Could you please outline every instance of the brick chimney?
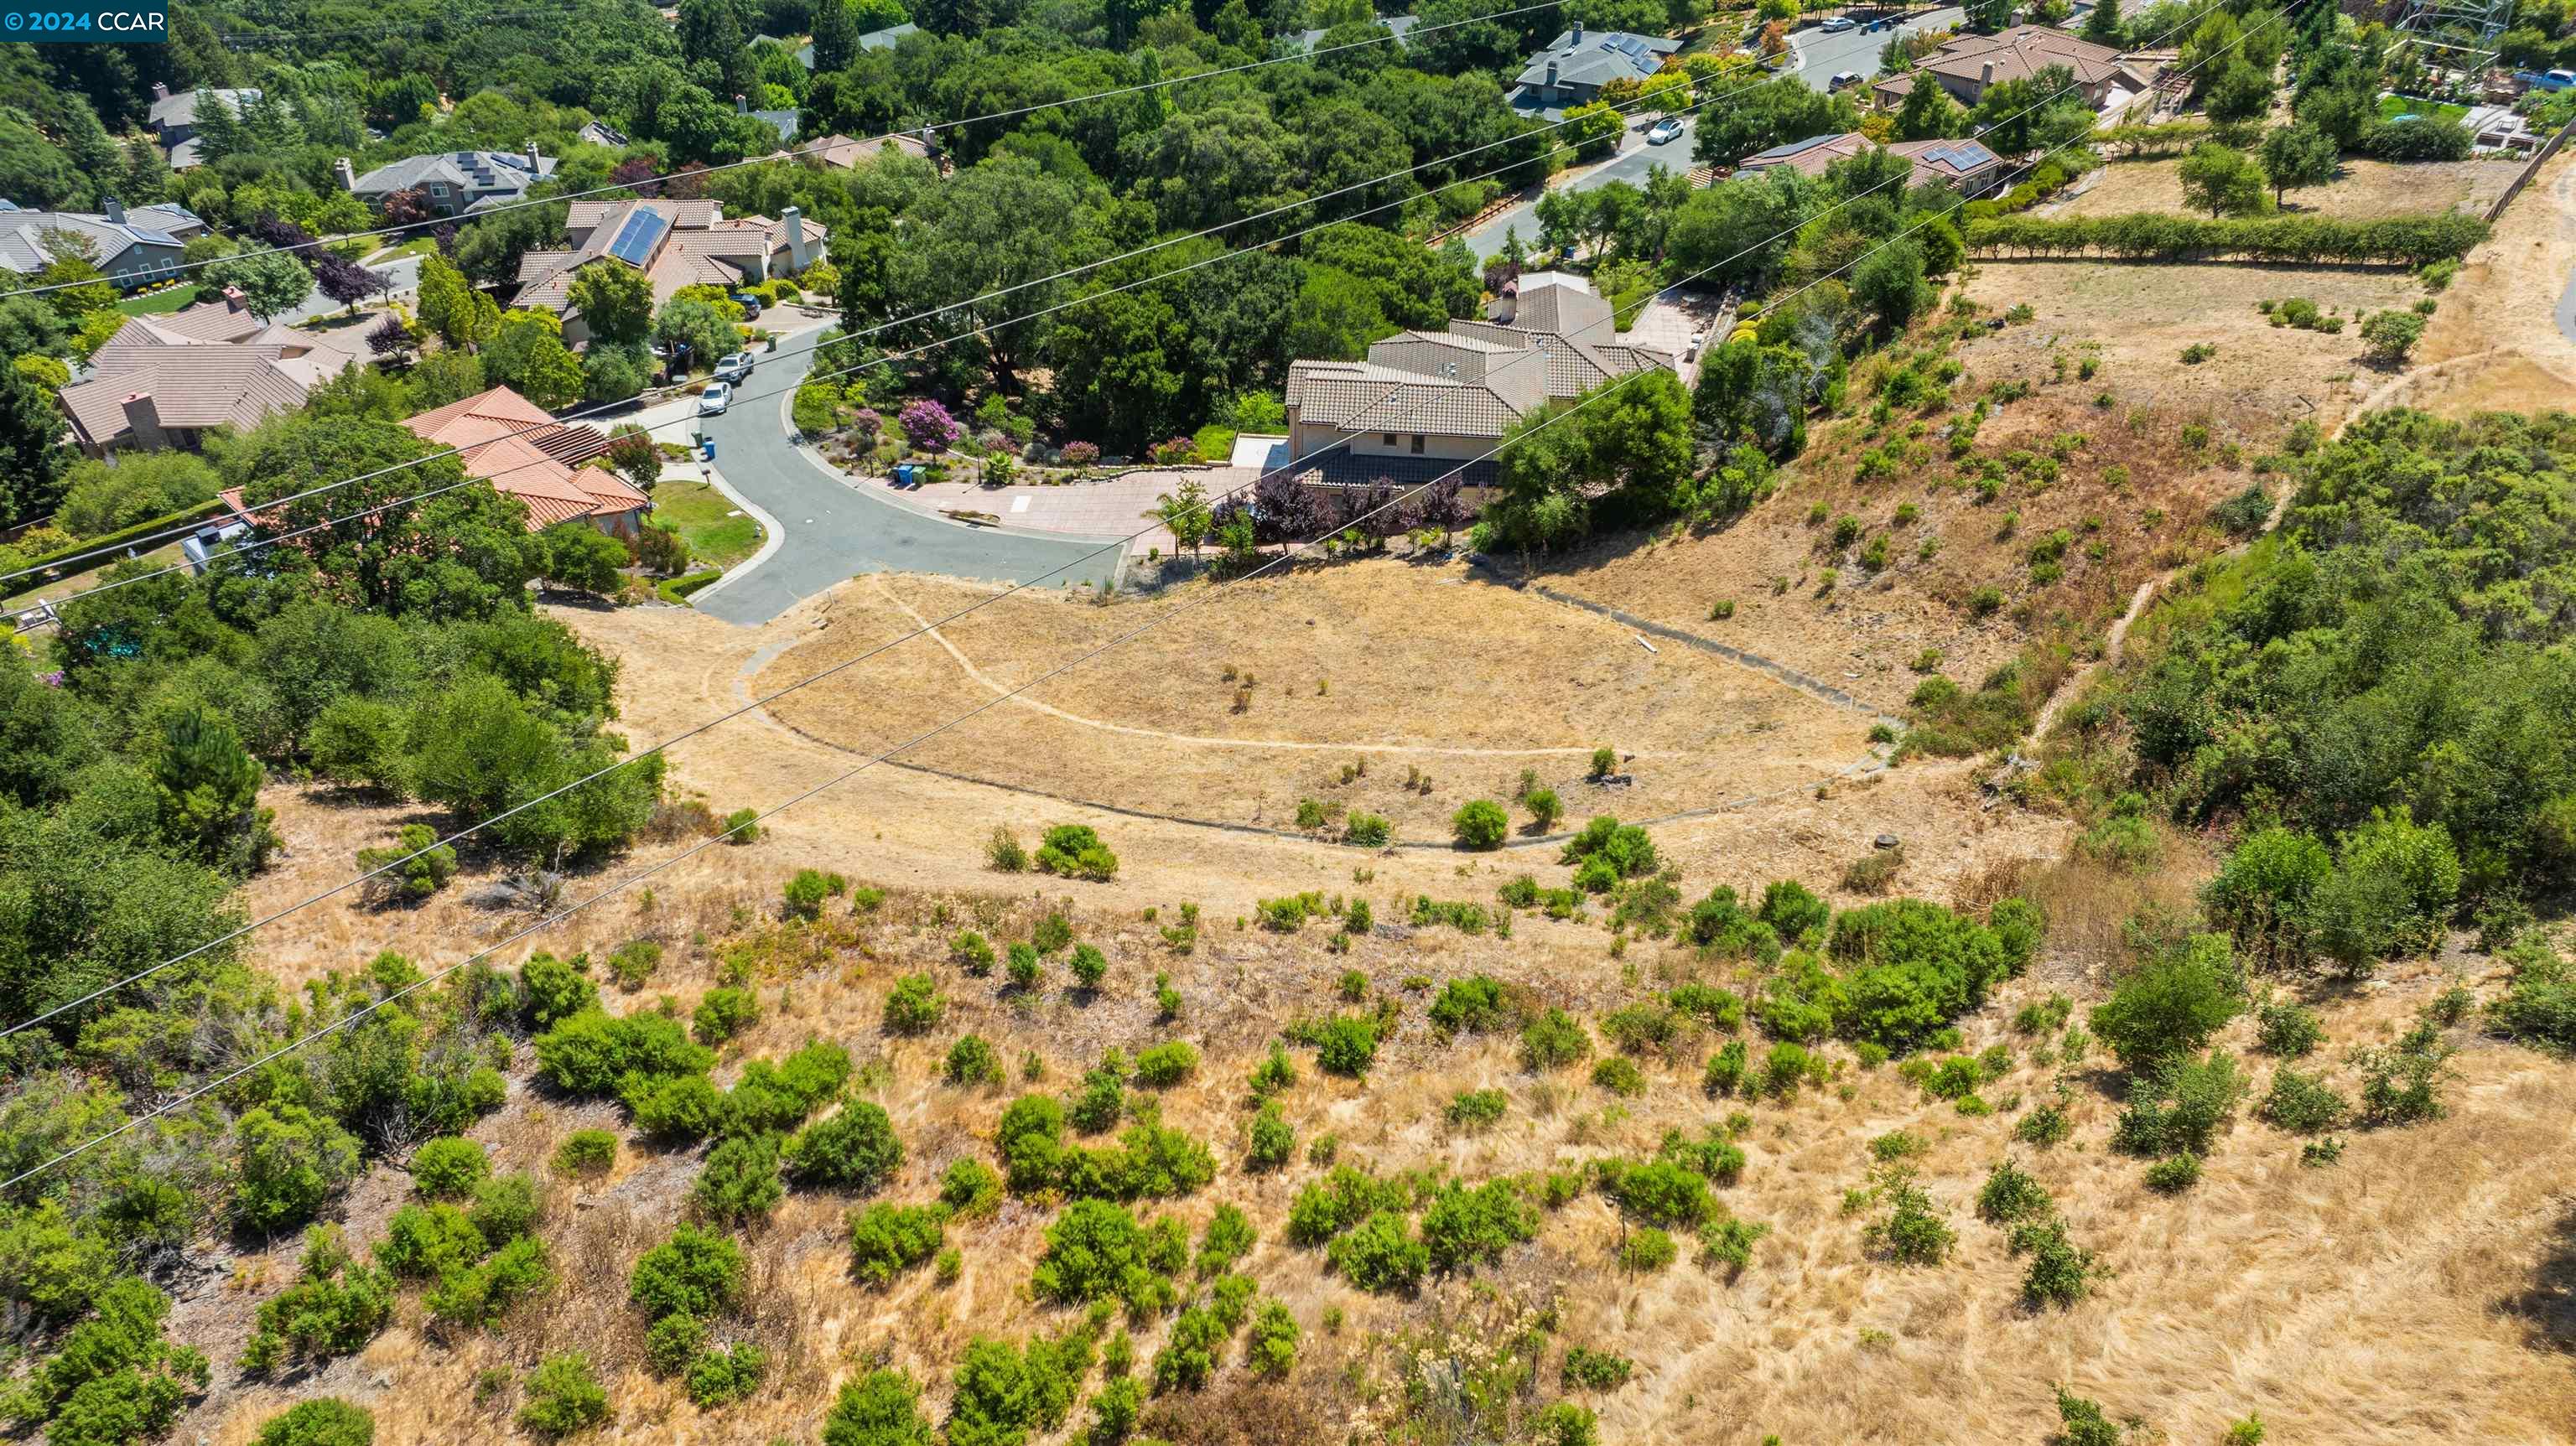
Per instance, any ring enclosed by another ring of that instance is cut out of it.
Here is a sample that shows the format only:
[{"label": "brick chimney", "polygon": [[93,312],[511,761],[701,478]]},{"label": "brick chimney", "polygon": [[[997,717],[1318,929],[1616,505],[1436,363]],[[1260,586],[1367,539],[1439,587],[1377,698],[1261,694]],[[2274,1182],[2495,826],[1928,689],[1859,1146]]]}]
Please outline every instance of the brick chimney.
[{"label": "brick chimney", "polygon": [[1988,60],[1983,63],[1981,71],[1981,85],[1989,86],[1993,84],[1995,75],[1995,61]]},{"label": "brick chimney", "polygon": [[239,313],[245,309],[246,303],[244,295],[238,287],[228,286],[223,289],[222,295],[228,312]]},{"label": "brick chimney", "polygon": [[334,170],[343,191],[354,192],[357,180],[350,157],[342,156],[335,161]]},{"label": "brick chimney", "polygon": [[782,210],[781,217],[785,231],[789,255],[790,274],[802,273],[809,266],[807,244],[801,208],[790,204]]},{"label": "brick chimney", "polygon": [[111,195],[103,199],[103,213],[109,224],[124,225],[127,219],[125,209],[120,199]]},{"label": "brick chimney", "polygon": [[154,400],[149,393],[135,392],[123,397],[121,405],[134,441],[138,446],[148,450],[161,448],[167,444],[167,438],[159,418]]}]

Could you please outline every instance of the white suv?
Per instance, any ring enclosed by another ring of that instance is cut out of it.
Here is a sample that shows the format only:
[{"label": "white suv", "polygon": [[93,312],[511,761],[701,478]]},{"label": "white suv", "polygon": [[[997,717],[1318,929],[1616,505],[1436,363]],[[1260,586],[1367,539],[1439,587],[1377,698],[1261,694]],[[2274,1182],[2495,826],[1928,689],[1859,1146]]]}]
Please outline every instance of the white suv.
[{"label": "white suv", "polygon": [[742,351],[723,358],[714,366],[713,375],[718,381],[737,384],[747,379],[755,368],[755,357],[748,351]]},{"label": "white suv", "polygon": [[699,401],[698,412],[700,416],[720,415],[726,412],[732,399],[733,391],[731,384],[721,381],[710,384],[704,391]]}]

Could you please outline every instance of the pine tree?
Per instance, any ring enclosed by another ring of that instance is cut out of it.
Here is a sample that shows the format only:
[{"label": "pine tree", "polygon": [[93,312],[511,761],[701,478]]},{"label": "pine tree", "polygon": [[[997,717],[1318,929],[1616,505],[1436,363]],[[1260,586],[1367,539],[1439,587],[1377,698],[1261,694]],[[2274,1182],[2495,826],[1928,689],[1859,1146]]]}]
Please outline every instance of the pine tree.
[{"label": "pine tree", "polygon": [[2125,45],[2125,30],[2120,11],[2119,0],[2098,0],[2081,30],[2081,37],[2087,41],[2117,49]]},{"label": "pine tree", "polygon": [[252,758],[223,714],[200,703],[190,705],[165,723],[162,750],[153,765],[153,777],[160,796],[164,834],[174,843],[212,861],[246,869],[257,868],[276,841],[268,826],[274,814],[258,806],[257,795],[264,778],[264,768]]},{"label": "pine tree", "polygon": [[0,522],[11,524],[51,512],[60,498],[74,455],[61,441],[67,424],[50,391],[16,368],[0,368]]},{"label": "pine tree", "polygon": [[857,50],[857,26],[847,0],[816,0],[812,22],[813,68],[816,74],[829,74],[846,68],[855,57]]}]

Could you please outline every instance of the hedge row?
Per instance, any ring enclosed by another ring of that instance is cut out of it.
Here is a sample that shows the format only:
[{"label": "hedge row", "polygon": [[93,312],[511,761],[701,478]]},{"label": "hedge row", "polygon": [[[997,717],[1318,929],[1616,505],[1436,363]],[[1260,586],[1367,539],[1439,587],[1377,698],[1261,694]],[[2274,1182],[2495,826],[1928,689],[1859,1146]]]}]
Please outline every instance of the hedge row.
[{"label": "hedge row", "polygon": [[1971,253],[2200,261],[2232,258],[2277,261],[2399,264],[2416,267],[2460,257],[2489,236],[2488,224],[2476,217],[2452,212],[2354,222],[2308,215],[2211,220],[2152,213],[2136,213],[2114,217],[2051,219],[2005,216],[1970,219],[1963,236]]},{"label": "hedge row", "polygon": [[83,540],[18,564],[19,568],[36,569],[0,585],[0,597],[12,597],[53,581],[46,570],[60,562],[204,520],[226,510],[220,499],[211,499],[204,503]]},{"label": "hedge row", "polygon": [[656,585],[657,595],[663,600],[675,605],[685,605],[691,595],[716,581],[722,574],[721,569],[708,569],[675,578],[664,579]]}]

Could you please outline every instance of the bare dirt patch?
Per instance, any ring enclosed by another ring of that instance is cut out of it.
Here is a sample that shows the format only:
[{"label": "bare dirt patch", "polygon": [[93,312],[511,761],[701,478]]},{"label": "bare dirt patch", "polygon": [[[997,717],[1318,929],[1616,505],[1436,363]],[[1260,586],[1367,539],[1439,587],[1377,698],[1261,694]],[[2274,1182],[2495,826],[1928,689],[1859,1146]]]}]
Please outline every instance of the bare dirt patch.
[{"label": "bare dirt patch", "polygon": [[[1214,821],[1293,827],[1301,798],[1392,818],[1398,839],[1446,840],[1448,816],[1470,797],[1511,798],[1524,768],[1567,800],[1569,810],[1652,817],[1815,783],[1865,759],[1869,720],[1707,654],[1668,645],[1650,649],[1619,625],[1495,586],[1457,565],[1384,561],[1347,565],[1101,609],[1030,596],[1005,598],[926,638],[825,678],[818,675],[976,600],[969,588],[920,578],[863,583],[835,594],[822,635],[778,655],[750,685],[763,694],[816,679],[769,707],[784,724],[860,755],[902,744],[984,704],[997,706],[900,754],[907,761],[1050,793]],[[1632,784],[1608,789],[1586,781],[1597,746],[1617,748]]]},{"label": "bare dirt patch", "polygon": [[[2462,162],[2397,164],[2357,158],[2347,160],[2338,179],[2325,186],[2289,192],[2283,210],[2355,221],[2460,209],[2482,214],[2510,183],[2520,161],[2474,159]],[[2178,173],[2180,158],[2112,162],[2090,190],[2048,213],[2069,218],[2113,216],[2139,212],[2195,214],[2184,200]]]},{"label": "bare dirt patch", "polygon": [[2576,155],[2561,152],[2499,218],[2490,240],[2470,255],[2455,282],[2443,293],[2416,354],[2421,380],[2388,399],[2456,415],[2483,410],[2564,407],[2576,392],[2576,343],[2559,328],[2556,312],[2576,273]]}]

